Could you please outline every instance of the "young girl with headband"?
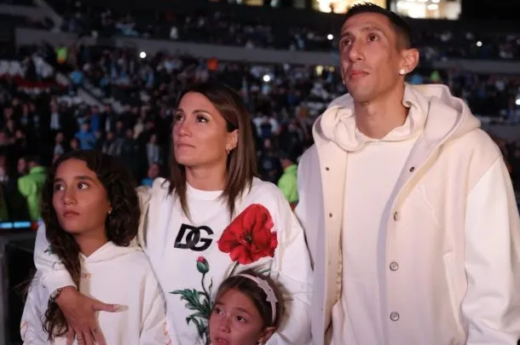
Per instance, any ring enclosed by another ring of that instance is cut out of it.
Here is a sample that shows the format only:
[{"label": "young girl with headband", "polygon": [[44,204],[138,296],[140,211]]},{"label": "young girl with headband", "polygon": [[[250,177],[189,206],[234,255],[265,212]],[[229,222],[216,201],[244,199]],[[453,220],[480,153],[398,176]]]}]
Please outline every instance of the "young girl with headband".
[{"label": "young girl with headband", "polygon": [[216,295],[213,311],[209,320],[209,328],[211,345],[248,345],[265,344],[277,329],[284,312],[284,306],[282,294],[270,278],[262,276],[250,269],[237,275],[227,278],[220,286]]}]

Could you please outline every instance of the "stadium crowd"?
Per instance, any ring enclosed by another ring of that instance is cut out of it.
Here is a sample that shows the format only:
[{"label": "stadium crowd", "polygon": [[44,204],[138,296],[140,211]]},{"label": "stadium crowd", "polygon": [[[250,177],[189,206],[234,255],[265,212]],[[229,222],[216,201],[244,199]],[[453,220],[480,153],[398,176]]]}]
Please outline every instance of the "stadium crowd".
[{"label": "stadium crowd", "polygon": [[[12,77],[4,75],[0,83],[0,102],[3,112],[0,122],[0,181],[4,201],[0,217],[18,219],[37,216],[37,202],[18,179],[39,179],[47,166],[61,154],[69,150],[94,148],[122,158],[132,170],[137,182],[149,185],[154,178],[167,173],[172,115],[178,94],[191,82],[216,78],[239,90],[247,102],[254,124],[260,174],[265,179],[276,183],[287,167],[296,163],[300,155],[312,142],[311,127],[315,118],[332,99],[345,91],[338,73],[334,69],[291,66],[268,66],[231,63],[162,54],[148,58],[139,58],[136,51],[81,46],[76,49],[70,49],[66,61],[59,60],[55,53],[41,48],[21,51],[23,76]],[[409,78],[412,83],[436,82],[449,84],[454,92],[465,99],[476,113],[495,114],[497,118],[517,116],[518,110],[511,102],[518,87],[518,79],[492,76],[479,76],[461,73],[421,70]],[[496,138],[507,160],[515,181],[520,182],[520,142],[509,142]],[[101,90],[108,104],[101,106],[89,106],[76,94],[76,90],[87,83]],[[57,84],[40,59],[56,62],[57,68],[68,72],[71,86]],[[110,103],[119,105],[116,112]],[[26,204],[29,208],[19,207]]]},{"label": "stadium crowd", "polygon": [[[73,32],[83,35],[92,35],[108,37],[113,35],[175,40],[191,42],[259,48],[286,49],[297,51],[336,51],[338,44],[335,34],[340,31],[341,21],[332,22],[325,20],[298,25],[291,23],[274,23],[261,19],[244,18],[232,13],[221,11],[212,12],[202,8],[188,13],[178,13],[174,11],[161,11],[145,8],[134,10],[119,6],[115,8],[105,4],[97,6],[92,4],[88,5],[78,1],[53,0],[56,9],[64,19],[61,29],[66,32]],[[443,30],[434,30],[427,26],[421,29],[417,28],[413,39],[423,47],[423,58],[432,60],[446,58],[470,58],[510,60],[520,58],[520,32],[511,31],[507,34],[483,30],[459,30],[447,27]]]}]

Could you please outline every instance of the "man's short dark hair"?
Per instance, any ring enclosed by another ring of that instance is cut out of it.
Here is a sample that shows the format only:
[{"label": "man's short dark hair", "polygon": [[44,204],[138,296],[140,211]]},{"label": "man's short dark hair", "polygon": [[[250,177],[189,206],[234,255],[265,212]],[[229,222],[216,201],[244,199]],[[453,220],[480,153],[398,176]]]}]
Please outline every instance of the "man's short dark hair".
[{"label": "man's short dark hair", "polygon": [[380,14],[386,17],[390,22],[397,34],[401,48],[405,49],[409,49],[413,47],[412,30],[410,26],[402,17],[395,13],[372,3],[361,3],[352,5],[346,14],[345,18],[345,22],[350,18],[356,15],[364,13],[373,13]]}]

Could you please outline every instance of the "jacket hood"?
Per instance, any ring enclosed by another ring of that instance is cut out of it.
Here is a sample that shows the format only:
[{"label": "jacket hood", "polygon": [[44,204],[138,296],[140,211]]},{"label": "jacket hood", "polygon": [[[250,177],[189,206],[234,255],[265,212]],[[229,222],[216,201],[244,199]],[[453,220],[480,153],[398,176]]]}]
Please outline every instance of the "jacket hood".
[{"label": "jacket hood", "polygon": [[118,246],[111,242],[107,242],[107,243],[93,253],[87,257],[80,253],[80,261],[88,264],[107,261],[136,252],[142,251],[141,247],[133,246],[128,246],[126,247]]},{"label": "jacket hood", "polygon": [[[448,87],[443,85],[425,85],[413,86],[406,84],[404,93],[403,105],[411,109],[404,125],[393,130],[386,137],[380,140],[391,141],[404,140],[422,132],[423,140],[435,142],[446,142],[457,138],[480,127],[480,122],[471,112],[469,108],[462,99],[452,96]],[[354,151],[362,148],[370,139],[358,131],[355,124],[354,109],[354,101],[350,95],[346,94],[332,101],[328,108],[316,121],[313,127],[313,135],[316,143],[332,141],[347,151]]]}]

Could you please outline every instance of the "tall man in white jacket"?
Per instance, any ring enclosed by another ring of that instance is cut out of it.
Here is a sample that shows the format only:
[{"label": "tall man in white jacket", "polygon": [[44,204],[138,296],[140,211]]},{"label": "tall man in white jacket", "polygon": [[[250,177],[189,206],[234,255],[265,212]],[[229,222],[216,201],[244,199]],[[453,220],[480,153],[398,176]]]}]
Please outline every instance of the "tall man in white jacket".
[{"label": "tall man in white jacket", "polygon": [[347,14],[341,33],[340,47],[342,76],[350,93],[335,100],[316,122],[313,129],[315,144],[303,156],[298,171],[300,200],[296,212],[305,230],[315,269],[312,330],[315,344],[352,345],[515,345],[520,335],[520,224],[512,186],[500,150],[480,128],[480,124],[463,101],[452,96],[447,87],[439,85],[412,87],[404,83],[405,76],[417,66],[419,52],[412,48],[410,28],[399,16],[374,5],[355,5]]}]

